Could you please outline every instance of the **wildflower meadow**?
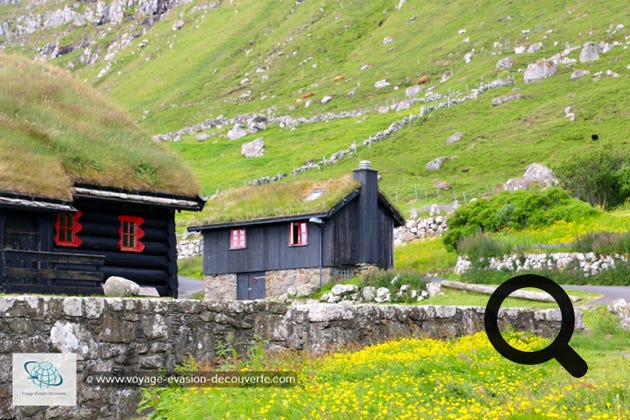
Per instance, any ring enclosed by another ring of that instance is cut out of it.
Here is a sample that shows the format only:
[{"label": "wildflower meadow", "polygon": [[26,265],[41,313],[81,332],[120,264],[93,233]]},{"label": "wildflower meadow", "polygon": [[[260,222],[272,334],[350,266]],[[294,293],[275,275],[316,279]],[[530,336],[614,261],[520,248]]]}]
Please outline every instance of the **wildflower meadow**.
[{"label": "wildflower meadow", "polygon": [[[554,360],[538,365],[519,365],[500,356],[490,344],[484,332],[451,340],[438,340],[426,338],[404,338],[366,347],[356,351],[347,350],[322,356],[294,353],[271,357],[259,353],[257,359],[242,363],[241,369],[293,370],[298,373],[299,383],[296,387],[280,388],[265,387],[253,388],[180,388],[146,389],[140,410],[146,410],[150,418],[212,419],[216,418],[257,419],[475,419],[529,419],[548,418],[571,419],[630,419],[630,354],[626,354],[630,335],[620,330],[601,312],[587,315],[601,329],[581,334],[573,347],[589,362],[589,373],[581,379],[573,378]],[[513,346],[522,350],[533,351],[545,347],[549,340],[532,335],[511,332],[505,337]],[[604,328],[613,329],[614,335]]]}]

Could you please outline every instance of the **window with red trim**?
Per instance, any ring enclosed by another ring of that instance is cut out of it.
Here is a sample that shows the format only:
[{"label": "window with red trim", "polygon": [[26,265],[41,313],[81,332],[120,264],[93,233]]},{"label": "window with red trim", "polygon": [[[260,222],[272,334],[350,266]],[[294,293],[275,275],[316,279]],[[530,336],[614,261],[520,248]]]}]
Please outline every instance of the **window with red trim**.
[{"label": "window with red trim", "polygon": [[292,222],[290,225],[290,229],[289,246],[296,246],[307,245],[308,241],[308,231],[307,222]]},{"label": "window with red trim", "polygon": [[230,249],[242,249],[246,248],[246,230],[243,228],[239,228],[235,229],[232,229],[230,233]]},{"label": "window with red trim", "polygon": [[81,210],[77,212],[73,214],[65,213],[60,213],[56,215],[55,228],[55,244],[59,246],[78,247],[81,245],[82,241],[78,236],[78,232],[82,231],[82,225],[77,221],[82,214]]},{"label": "window with red trim", "polygon": [[120,225],[119,232],[120,237],[119,244],[120,251],[138,252],[142,252],[145,246],[140,240],[144,235],[144,231],[139,227],[144,223],[144,219],[140,217],[128,216],[122,215],[124,216],[119,216]]}]

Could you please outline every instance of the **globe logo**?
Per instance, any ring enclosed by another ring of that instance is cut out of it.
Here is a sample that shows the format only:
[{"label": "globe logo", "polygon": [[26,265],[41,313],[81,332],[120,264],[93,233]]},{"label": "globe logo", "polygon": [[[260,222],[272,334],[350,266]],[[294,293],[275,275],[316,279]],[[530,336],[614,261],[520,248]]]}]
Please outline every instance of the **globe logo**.
[{"label": "globe logo", "polygon": [[63,379],[53,364],[47,361],[28,361],[24,364],[24,368],[28,375],[30,380],[41,389],[46,389],[52,387],[60,386],[63,382]]}]

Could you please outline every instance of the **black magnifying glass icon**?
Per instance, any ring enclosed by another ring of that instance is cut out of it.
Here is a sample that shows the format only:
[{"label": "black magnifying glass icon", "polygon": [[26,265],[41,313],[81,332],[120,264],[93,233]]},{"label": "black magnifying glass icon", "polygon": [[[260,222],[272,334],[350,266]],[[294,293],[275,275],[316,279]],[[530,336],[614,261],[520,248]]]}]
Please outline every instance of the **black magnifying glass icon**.
[{"label": "black magnifying glass icon", "polygon": [[[588,369],[586,362],[568,345],[575,328],[575,316],[572,303],[565,291],[555,282],[545,277],[532,274],[524,274],[512,278],[501,284],[490,297],[485,309],[484,322],[487,335],[492,345],[501,355],[514,362],[527,365],[543,363],[554,358],[573,376],[578,378],[584,376]],[[562,318],[560,332],[552,343],[543,349],[531,352],[527,352],[516,349],[506,342],[499,329],[498,322],[498,311],[507,296],[514,291],[526,287],[534,287],[546,291],[555,299],[559,306]]]}]

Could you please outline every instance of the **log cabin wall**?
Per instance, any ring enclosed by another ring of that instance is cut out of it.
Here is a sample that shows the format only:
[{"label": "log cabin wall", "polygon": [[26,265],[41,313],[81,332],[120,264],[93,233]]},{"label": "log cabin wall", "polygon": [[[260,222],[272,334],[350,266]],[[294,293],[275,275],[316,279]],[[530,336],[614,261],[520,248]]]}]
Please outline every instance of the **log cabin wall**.
[{"label": "log cabin wall", "polygon": [[[78,221],[83,228],[78,233],[81,243],[79,247],[53,246],[56,252],[104,255],[105,261],[102,269],[105,279],[111,276],[122,276],[143,286],[155,287],[160,295],[177,297],[177,264],[174,210],[170,209],[103,200],[81,199],[72,204],[82,213]],[[145,234],[139,240],[144,247],[140,252],[121,250],[120,242],[121,238],[120,229],[121,225],[120,216],[140,217],[143,221],[139,227]]]}]

